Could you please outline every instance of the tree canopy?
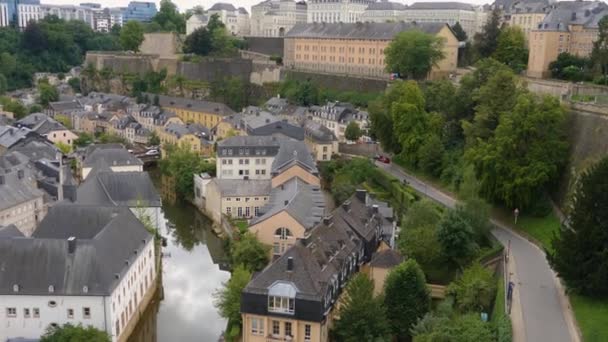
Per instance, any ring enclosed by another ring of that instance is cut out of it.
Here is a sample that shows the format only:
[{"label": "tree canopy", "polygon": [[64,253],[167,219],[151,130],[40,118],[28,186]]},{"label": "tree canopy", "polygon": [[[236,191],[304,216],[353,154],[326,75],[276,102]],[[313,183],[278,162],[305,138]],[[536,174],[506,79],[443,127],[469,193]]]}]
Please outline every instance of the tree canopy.
[{"label": "tree canopy", "polygon": [[241,303],[241,293],[251,278],[251,273],[247,268],[242,265],[238,265],[233,269],[231,277],[226,283],[224,283],[222,288],[217,290],[214,294],[215,299],[214,304],[219,311],[220,315],[230,321],[231,323],[240,325],[241,319],[240,305]]},{"label": "tree canopy", "polygon": [[133,20],[129,20],[123,27],[120,32],[120,43],[123,49],[138,52],[140,46],[144,39],[144,28],[140,22]]},{"label": "tree canopy", "polygon": [[166,175],[175,177],[176,194],[183,199],[192,198],[194,189],[193,178],[193,174],[199,174],[204,171],[214,175],[215,169],[215,165],[202,159],[196,152],[191,150],[190,146],[186,144],[178,145],[165,145],[166,156],[160,162],[161,172]]},{"label": "tree canopy", "polygon": [[491,272],[478,263],[474,264],[466,268],[460,277],[449,285],[448,289],[448,293],[454,297],[456,307],[463,312],[489,312],[495,299],[496,286],[496,282]]},{"label": "tree canopy", "polygon": [[352,121],[350,122],[349,122],[345,130],[344,134],[346,139],[352,141],[356,141],[362,136],[362,132],[357,122],[356,121]]},{"label": "tree canopy", "polygon": [[385,60],[387,72],[392,73],[397,73],[403,78],[414,79],[418,80],[426,78],[432,69],[440,60],[444,58],[443,47],[444,42],[441,38],[416,30],[400,32],[393,40],[385,50]]},{"label": "tree canopy", "polygon": [[498,39],[500,34],[501,12],[499,8],[495,8],[491,13],[487,21],[483,27],[482,32],[478,33],[474,38],[474,47],[476,51],[480,57],[485,58],[492,56],[497,48],[498,44]]},{"label": "tree canopy", "polygon": [[257,240],[256,236],[249,232],[241,235],[238,240],[237,240],[231,244],[230,252],[232,260],[232,264],[237,265],[243,265],[248,271],[255,272],[262,270],[269,262],[269,247],[264,245]]},{"label": "tree canopy", "polygon": [[528,58],[528,53],[527,44],[524,33],[520,27],[516,26],[510,26],[501,30],[499,35],[496,49],[493,54],[493,57],[497,60],[505,64],[518,73],[526,69]]},{"label": "tree canopy", "polygon": [[577,183],[573,196],[572,208],[568,222],[553,239],[552,244],[555,251],[547,256],[552,266],[564,281],[569,289],[588,296],[608,296],[608,209],[608,158],[604,158],[583,173]]},{"label": "tree canopy", "polygon": [[76,341],[99,342],[110,342],[111,340],[110,336],[105,332],[97,329],[91,326],[85,328],[81,325],[76,326],[69,323],[62,326],[49,327],[41,338],[40,342],[63,342]]},{"label": "tree canopy", "polygon": [[182,14],[179,11],[176,5],[170,0],[161,0],[159,10],[153,18],[151,24],[156,24],[155,26],[161,31],[168,31],[166,32],[174,31],[181,34],[185,33],[186,29],[186,20]]},{"label": "tree canopy", "polygon": [[444,255],[456,264],[461,266],[467,264],[471,257],[475,255],[479,247],[475,241],[475,235],[473,229],[466,219],[461,216],[459,212],[451,208],[443,217],[438,227],[437,237],[442,249]]}]

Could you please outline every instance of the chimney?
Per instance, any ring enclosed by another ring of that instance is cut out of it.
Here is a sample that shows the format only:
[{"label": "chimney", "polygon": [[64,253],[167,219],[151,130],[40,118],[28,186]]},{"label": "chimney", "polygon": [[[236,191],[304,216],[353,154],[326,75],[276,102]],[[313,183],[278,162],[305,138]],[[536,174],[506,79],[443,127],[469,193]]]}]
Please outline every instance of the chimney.
[{"label": "chimney", "polygon": [[347,212],[351,211],[350,210],[350,206],[351,202],[349,200],[345,201],[342,205],[342,208]]},{"label": "chimney", "polygon": [[289,204],[289,200],[285,200],[284,203],[285,207],[286,206]]},{"label": "chimney", "polygon": [[288,257],[287,260],[287,271],[293,271],[294,266],[293,263],[293,257]]},{"label": "chimney", "polygon": [[0,185],[6,184],[5,183],[5,177],[4,175],[0,175]]},{"label": "chimney", "polygon": [[74,254],[76,247],[76,243],[77,241],[75,237],[73,236],[72,236],[68,238],[68,253],[70,254]]},{"label": "chimney", "polygon": [[323,217],[323,224],[328,225],[330,225],[331,224],[333,220],[333,216],[332,215],[328,215],[328,216]]},{"label": "chimney", "polygon": [[379,212],[379,208],[378,205],[374,204],[373,206],[372,204],[372,212],[375,214]]},{"label": "chimney", "polygon": [[24,170],[19,170],[17,171],[18,179],[20,180],[24,178]]},{"label": "chimney", "polygon": [[367,195],[367,190],[363,189],[357,189],[355,194],[357,199],[358,199],[365,204]]}]

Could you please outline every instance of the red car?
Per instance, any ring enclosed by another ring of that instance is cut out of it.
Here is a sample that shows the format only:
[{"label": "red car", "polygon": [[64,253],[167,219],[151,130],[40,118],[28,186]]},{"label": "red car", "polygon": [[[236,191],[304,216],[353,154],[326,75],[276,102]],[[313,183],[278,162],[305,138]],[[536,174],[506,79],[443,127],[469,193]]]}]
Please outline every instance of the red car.
[{"label": "red car", "polygon": [[381,162],[384,163],[389,164],[390,162],[390,158],[389,158],[385,156],[378,156],[376,159]]}]

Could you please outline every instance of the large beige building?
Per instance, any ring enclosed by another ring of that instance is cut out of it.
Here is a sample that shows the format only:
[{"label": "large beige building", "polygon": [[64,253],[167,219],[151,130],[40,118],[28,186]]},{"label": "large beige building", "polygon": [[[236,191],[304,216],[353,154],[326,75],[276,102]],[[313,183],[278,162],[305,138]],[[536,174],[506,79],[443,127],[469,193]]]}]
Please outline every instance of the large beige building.
[{"label": "large beige building", "polygon": [[301,24],[296,25],[286,36],[284,46],[284,63],[286,68],[305,72],[320,73],[376,79],[389,79],[390,75],[386,70],[384,51],[396,35],[403,31],[418,30],[440,37],[444,40],[443,52],[445,56],[431,72],[429,78],[438,78],[445,77],[456,70],[459,43],[451,29],[447,24],[432,23],[420,24],[400,22],[396,23],[357,23],[349,24],[339,23],[329,24],[325,23]]},{"label": "large beige building", "polygon": [[368,6],[374,2],[373,0],[308,0],[308,23],[353,23],[360,22]]},{"label": "large beige building", "polygon": [[305,1],[283,0],[266,0],[258,4],[254,5],[251,9],[250,32],[251,36],[278,37],[283,37],[296,23],[306,23],[307,17],[307,5]]},{"label": "large beige building", "polygon": [[468,3],[456,2],[416,2],[406,8],[399,19],[408,22],[415,22],[420,24],[429,23],[446,23],[451,26],[459,22],[469,39],[473,38],[475,34],[481,32],[484,24],[487,20],[487,13],[482,6],[476,6]]},{"label": "large beige building", "polygon": [[557,59],[560,53],[567,52],[584,58],[590,55],[593,47],[593,43],[598,37],[598,23],[608,12],[608,5],[599,1],[576,1],[574,2],[558,2],[538,27],[530,32],[529,39],[530,54],[529,54],[527,75],[531,77],[542,78],[550,75],[549,64]]},{"label": "large beige building", "polygon": [[541,24],[552,7],[547,1],[540,1],[538,2],[525,2],[517,3],[512,6],[509,25],[512,26],[521,28],[525,35],[527,41],[529,42],[530,31],[538,29],[540,23]]}]

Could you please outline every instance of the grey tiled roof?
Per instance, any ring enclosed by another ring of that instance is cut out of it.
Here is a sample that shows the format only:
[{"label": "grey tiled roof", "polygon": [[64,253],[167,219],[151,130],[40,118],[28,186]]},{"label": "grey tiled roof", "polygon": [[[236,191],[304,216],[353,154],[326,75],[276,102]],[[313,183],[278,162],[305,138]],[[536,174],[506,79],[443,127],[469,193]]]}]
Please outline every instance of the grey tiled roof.
[{"label": "grey tiled roof", "polygon": [[30,129],[35,132],[41,135],[45,135],[50,133],[50,132],[63,130],[67,130],[67,128],[57,121],[51,118],[47,118],[39,122],[34,126]]},{"label": "grey tiled roof", "polygon": [[231,179],[219,179],[215,178],[212,182],[216,184],[223,198],[224,197],[252,196],[261,195],[259,196],[269,195],[271,190],[271,180],[253,180]]},{"label": "grey tiled roof", "polygon": [[44,158],[51,160],[56,160],[61,157],[61,153],[57,147],[51,143],[45,140],[37,139],[32,139],[26,138],[11,147],[10,150],[19,152],[23,154],[29,158],[34,161]]},{"label": "grey tiled roof", "polygon": [[437,34],[442,28],[446,27],[446,23],[414,23],[396,22],[394,23],[321,23],[297,24],[286,34],[285,38],[300,38],[357,39],[392,40],[395,36],[401,32],[416,29],[431,34]]},{"label": "grey tiled roof", "polygon": [[98,148],[93,150],[90,154],[86,155],[83,164],[84,167],[93,167],[97,161],[102,159],[110,166],[143,165],[142,161],[137,158],[130,153],[124,148],[120,147],[121,148]]},{"label": "grey tiled roof", "polygon": [[23,139],[32,131],[29,129],[24,127],[20,128],[9,126],[0,126],[0,146],[7,148],[12,146],[22,139]]},{"label": "grey tiled roof", "polygon": [[63,112],[67,112],[80,111],[84,110],[84,106],[77,101],[73,100],[69,100],[71,101],[63,101],[53,102],[49,103],[49,108],[56,112],[62,113]]},{"label": "grey tiled roof", "polygon": [[248,14],[248,11],[243,7],[239,7],[238,10],[240,14]]},{"label": "grey tiled roof", "polygon": [[394,267],[401,263],[404,259],[398,252],[392,249],[387,249],[382,251],[381,251],[374,254],[370,263],[370,266],[380,268],[384,268],[388,269]]},{"label": "grey tiled roof", "polygon": [[280,138],[280,148],[273,162],[271,170],[272,174],[278,174],[287,169],[293,165],[299,165],[314,175],[318,175],[316,164],[306,144],[302,141],[285,138]]},{"label": "grey tiled roof", "polygon": [[223,10],[228,11],[234,11],[238,10],[231,4],[229,3],[225,3],[219,2],[221,3],[216,3],[209,8],[209,11],[219,11]]},{"label": "grey tiled roof", "polygon": [[218,147],[256,147],[279,146],[279,141],[277,137],[267,136],[234,136],[222,140],[218,142]]},{"label": "grey tiled roof", "polygon": [[551,8],[547,1],[541,1],[537,2],[518,2],[513,5],[511,11],[512,14],[531,13],[543,13],[548,12]]},{"label": "grey tiled roof", "polygon": [[103,170],[87,177],[77,190],[76,202],[80,204],[112,206],[141,207],[161,207],[161,199],[152,182],[147,172],[115,172]]},{"label": "grey tiled roof", "polygon": [[581,25],[587,28],[597,28],[599,20],[608,14],[608,5],[602,2],[596,1],[564,1],[554,4],[555,8],[548,13],[542,23],[538,27],[539,30],[561,31],[569,31],[569,25]]},{"label": "grey tiled roof", "polygon": [[0,239],[2,238],[15,237],[24,237],[23,233],[14,225],[10,225],[6,226],[0,226]]},{"label": "grey tiled roof", "polygon": [[319,187],[307,184],[296,177],[275,188],[271,191],[269,203],[260,210],[261,216],[255,218],[251,221],[251,225],[261,222],[283,211],[285,211],[308,230],[320,222],[323,216],[325,209],[325,202],[324,197]]},{"label": "grey tiled roof", "polygon": [[304,126],[305,136],[309,138],[316,142],[327,143],[333,142],[334,141],[338,141],[334,133],[326,127],[317,122],[313,122],[312,120],[307,120]]},{"label": "grey tiled roof", "polygon": [[[0,294],[14,294],[12,286],[19,285],[19,295],[48,295],[50,284],[54,287],[54,295],[109,295],[118,282],[114,275],[124,275],[138,254],[133,252],[141,249],[153,237],[128,208],[109,208],[58,204],[51,209],[31,238],[0,238],[0,258],[3,262],[0,271]],[[68,253],[68,238],[73,236],[77,239],[74,253]],[[86,285],[88,292],[83,290]]]},{"label": "grey tiled roof", "polygon": [[374,2],[369,5],[366,9],[366,11],[370,11],[379,10],[383,11],[392,10],[404,10],[408,7],[407,6],[401,3],[396,2],[384,1],[377,1],[379,2]]},{"label": "grey tiled roof", "polygon": [[17,126],[19,127],[24,126],[31,129],[32,128],[39,123],[45,120],[50,119],[48,118],[50,117],[45,114],[41,113],[33,113],[24,117],[16,122]]},{"label": "grey tiled roof", "polygon": [[472,11],[476,8],[472,4],[459,2],[416,2],[407,7],[408,9],[419,10],[417,9],[430,10],[465,10]]},{"label": "grey tiled roof", "polygon": [[172,107],[179,108],[185,110],[196,111],[200,111],[208,113],[213,113],[222,116],[231,115],[235,113],[226,104],[207,101],[190,99],[177,97],[171,97],[163,95],[158,95],[159,99],[159,103],[161,107]]}]

